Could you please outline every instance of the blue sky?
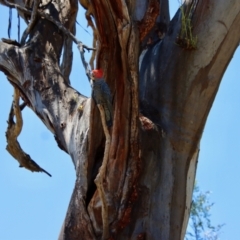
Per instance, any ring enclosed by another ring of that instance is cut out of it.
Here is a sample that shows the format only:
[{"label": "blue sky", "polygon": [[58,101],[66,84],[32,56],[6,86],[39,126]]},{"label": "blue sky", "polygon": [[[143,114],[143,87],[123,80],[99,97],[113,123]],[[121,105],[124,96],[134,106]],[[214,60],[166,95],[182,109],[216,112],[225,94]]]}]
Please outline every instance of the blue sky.
[{"label": "blue sky", "polygon": [[[18,167],[17,161],[12,158],[5,149],[6,145],[5,133],[7,126],[6,122],[11,104],[13,89],[6,79],[4,74],[0,73],[0,102],[2,107],[0,117],[0,158],[1,162],[0,175],[0,189],[1,193],[0,210],[0,240],[50,240],[57,239],[68,205],[74,185],[75,177],[73,165],[69,156],[58,148],[53,136],[31,110],[26,108],[23,112],[24,124],[19,140],[24,150],[41,166],[53,175],[52,179],[42,173],[34,173]],[[216,204],[211,211],[213,224],[225,223],[221,236],[222,240],[236,239],[240,234],[240,222],[239,218],[240,212],[240,196],[238,186],[240,179],[240,110],[239,106],[240,98],[239,64],[240,60],[240,51],[238,48],[225,74],[207,122],[202,139],[197,176],[198,183],[202,191],[211,190],[210,200]],[[85,95],[90,96],[90,87],[84,73],[77,49],[74,45],[74,64],[71,78],[72,86]],[[8,9],[0,5],[0,37],[7,37]],[[91,36],[81,26],[77,26],[77,37],[87,45],[91,45]],[[13,9],[12,38],[18,39],[16,30],[17,24],[16,13]],[[78,20],[82,26],[86,28],[86,22],[84,18],[84,12],[81,8]],[[179,4],[177,0],[171,2],[172,14]],[[26,27],[21,24],[22,31]]]}]

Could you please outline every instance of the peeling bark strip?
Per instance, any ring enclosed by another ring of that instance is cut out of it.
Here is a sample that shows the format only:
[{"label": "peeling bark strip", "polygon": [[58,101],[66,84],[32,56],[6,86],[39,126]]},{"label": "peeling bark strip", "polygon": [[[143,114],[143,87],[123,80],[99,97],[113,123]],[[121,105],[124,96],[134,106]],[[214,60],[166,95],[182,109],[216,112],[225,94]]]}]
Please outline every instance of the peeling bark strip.
[{"label": "peeling bark strip", "polygon": [[[99,36],[99,51],[96,62],[97,68],[102,68],[106,74],[106,80],[114,96],[114,122],[110,133],[105,136],[98,108],[93,101],[83,96],[69,85],[69,68],[59,66],[60,58],[64,42],[66,53],[64,60],[71,59],[71,44],[64,41],[65,35],[77,44],[88,78],[89,74],[88,64],[84,58],[84,49],[88,49],[74,37],[74,28],[78,6],[76,0],[58,0],[47,3],[37,14],[40,16],[30,32],[27,44],[23,47],[11,40],[0,41],[0,70],[4,72],[30,107],[54,135],[60,147],[70,155],[76,170],[76,182],[59,240],[73,240],[112,239],[121,240],[130,239],[163,240],[167,239],[178,240],[184,237],[188,218],[197,160],[198,148],[204,126],[224,72],[240,40],[240,0],[220,1],[216,0],[204,1],[186,1],[193,4],[194,12],[190,11],[193,33],[198,39],[197,51],[187,51],[174,44],[181,28],[180,10],[169,23],[168,0],[139,0],[133,1],[115,0],[92,0],[86,2],[93,8],[91,14],[94,18]],[[22,17],[31,16],[32,12],[24,7],[24,2],[15,0],[8,4],[12,7],[16,7]],[[13,130],[18,124],[13,122],[14,109],[9,117],[10,129],[6,134],[13,134],[15,141],[14,150],[20,147],[16,139],[17,134]],[[149,33],[155,40],[139,55],[140,43],[145,47],[144,36]],[[163,31],[152,29],[153,24],[163,27]],[[15,114],[20,114],[19,109],[15,106]],[[6,1],[0,0],[5,6]]]},{"label": "peeling bark strip", "polygon": [[104,130],[104,133],[106,138],[104,154],[102,165],[100,168],[99,172],[95,180],[95,182],[97,186],[101,200],[102,208],[102,215],[103,229],[102,240],[104,240],[108,239],[110,235],[109,228],[109,220],[107,202],[106,193],[104,189],[104,181],[106,174],[106,170],[109,156],[109,152],[111,141],[111,137],[109,133],[109,131],[106,124],[105,113],[103,108],[102,105],[98,104],[98,107],[100,112],[102,125]]},{"label": "peeling bark strip", "polygon": [[[36,162],[32,160],[30,156],[24,152],[20,146],[20,145],[17,140],[17,138],[20,134],[22,129],[23,123],[20,106],[19,105],[20,91],[16,88],[18,87],[14,87],[14,98],[12,106],[9,115],[7,133],[6,131],[7,145],[6,150],[20,163],[19,167],[23,167],[33,172],[43,172],[47,174],[47,175],[51,177],[51,175],[45,170],[40,167]],[[16,124],[13,119],[15,114],[16,120]]]}]

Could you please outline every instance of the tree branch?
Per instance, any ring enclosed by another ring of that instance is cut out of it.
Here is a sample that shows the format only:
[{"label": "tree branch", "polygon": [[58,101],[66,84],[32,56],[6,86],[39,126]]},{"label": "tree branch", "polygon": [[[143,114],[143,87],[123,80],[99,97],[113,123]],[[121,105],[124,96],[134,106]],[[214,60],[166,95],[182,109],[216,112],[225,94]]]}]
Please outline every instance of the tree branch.
[{"label": "tree branch", "polygon": [[38,9],[39,3],[40,0],[34,0],[33,7],[31,14],[31,18],[29,23],[22,36],[20,45],[23,46],[25,42],[28,35],[33,28],[37,20]]},{"label": "tree branch", "polygon": [[[75,5],[76,1],[62,1],[61,3],[63,8],[61,13],[54,8],[49,7],[48,10],[50,15],[57,18],[61,15],[61,23],[57,21],[53,24],[45,20],[44,16],[39,18],[29,38],[28,44],[22,48],[12,45],[0,42],[0,67],[6,74],[14,77],[13,81],[30,102],[30,107],[54,135],[60,147],[66,151],[71,156],[76,172],[77,180],[69,207],[65,222],[64,235],[65,239],[75,239],[71,236],[77,236],[76,239],[80,239],[82,235],[88,239],[95,239],[94,231],[88,214],[86,208],[86,197],[88,189],[89,179],[92,173],[91,159],[89,159],[89,136],[91,103],[92,101],[83,96],[75,89],[68,85],[64,79],[59,67],[59,61],[62,48],[63,36],[68,31],[61,24],[68,24],[69,12],[77,10],[71,8],[71,4]],[[90,49],[70,34],[71,39],[73,38],[83,50]],[[23,165],[32,169],[33,162],[31,160]],[[65,29],[65,33],[61,33],[61,29]],[[30,13],[23,8],[24,11]],[[59,31],[59,26],[62,27]],[[67,3],[64,8],[65,2]]]}]

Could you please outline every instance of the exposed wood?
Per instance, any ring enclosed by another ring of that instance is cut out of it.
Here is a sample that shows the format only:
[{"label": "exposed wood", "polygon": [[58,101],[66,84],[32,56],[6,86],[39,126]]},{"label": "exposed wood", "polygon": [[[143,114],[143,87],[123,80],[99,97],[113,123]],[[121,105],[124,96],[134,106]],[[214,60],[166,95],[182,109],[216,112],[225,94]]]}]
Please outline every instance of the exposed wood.
[{"label": "exposed wood", "polygon": [[147,11],[146,11],[144,16],[140,23],[139,24],[140,38],[141,42],[152,29],[156,22],[157,17],[159,16],[160,10],[160,5],[158,1],[156,0],[150,0],[148,4]]}]

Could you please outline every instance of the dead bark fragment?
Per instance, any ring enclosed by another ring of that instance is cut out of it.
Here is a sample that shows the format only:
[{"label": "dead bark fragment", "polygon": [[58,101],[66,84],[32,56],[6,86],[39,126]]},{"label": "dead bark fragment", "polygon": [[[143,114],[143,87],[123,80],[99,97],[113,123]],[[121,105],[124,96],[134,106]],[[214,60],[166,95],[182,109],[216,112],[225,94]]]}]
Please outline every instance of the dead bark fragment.
[{"label": "dead bark fragment", "polygon": [[[18,141],[17,142],[17,138],[21,132],[23,124],[23,123],[20,106],[19,105],[20,91],[16,88],[18,87],[14,87],[14,98],[12,106],[9,115],[7,133],[6,131],[7,145],[6,150],[20,163],[19,167],[23,167],[33,172],[43,172],[47,174],[47,175],[51,177],[51,175],[45,170],[39,166],[36,162],[32,160],[30,156],[23,151]],[[16,119],[16,124],[13,119],[15,115]]]}]

